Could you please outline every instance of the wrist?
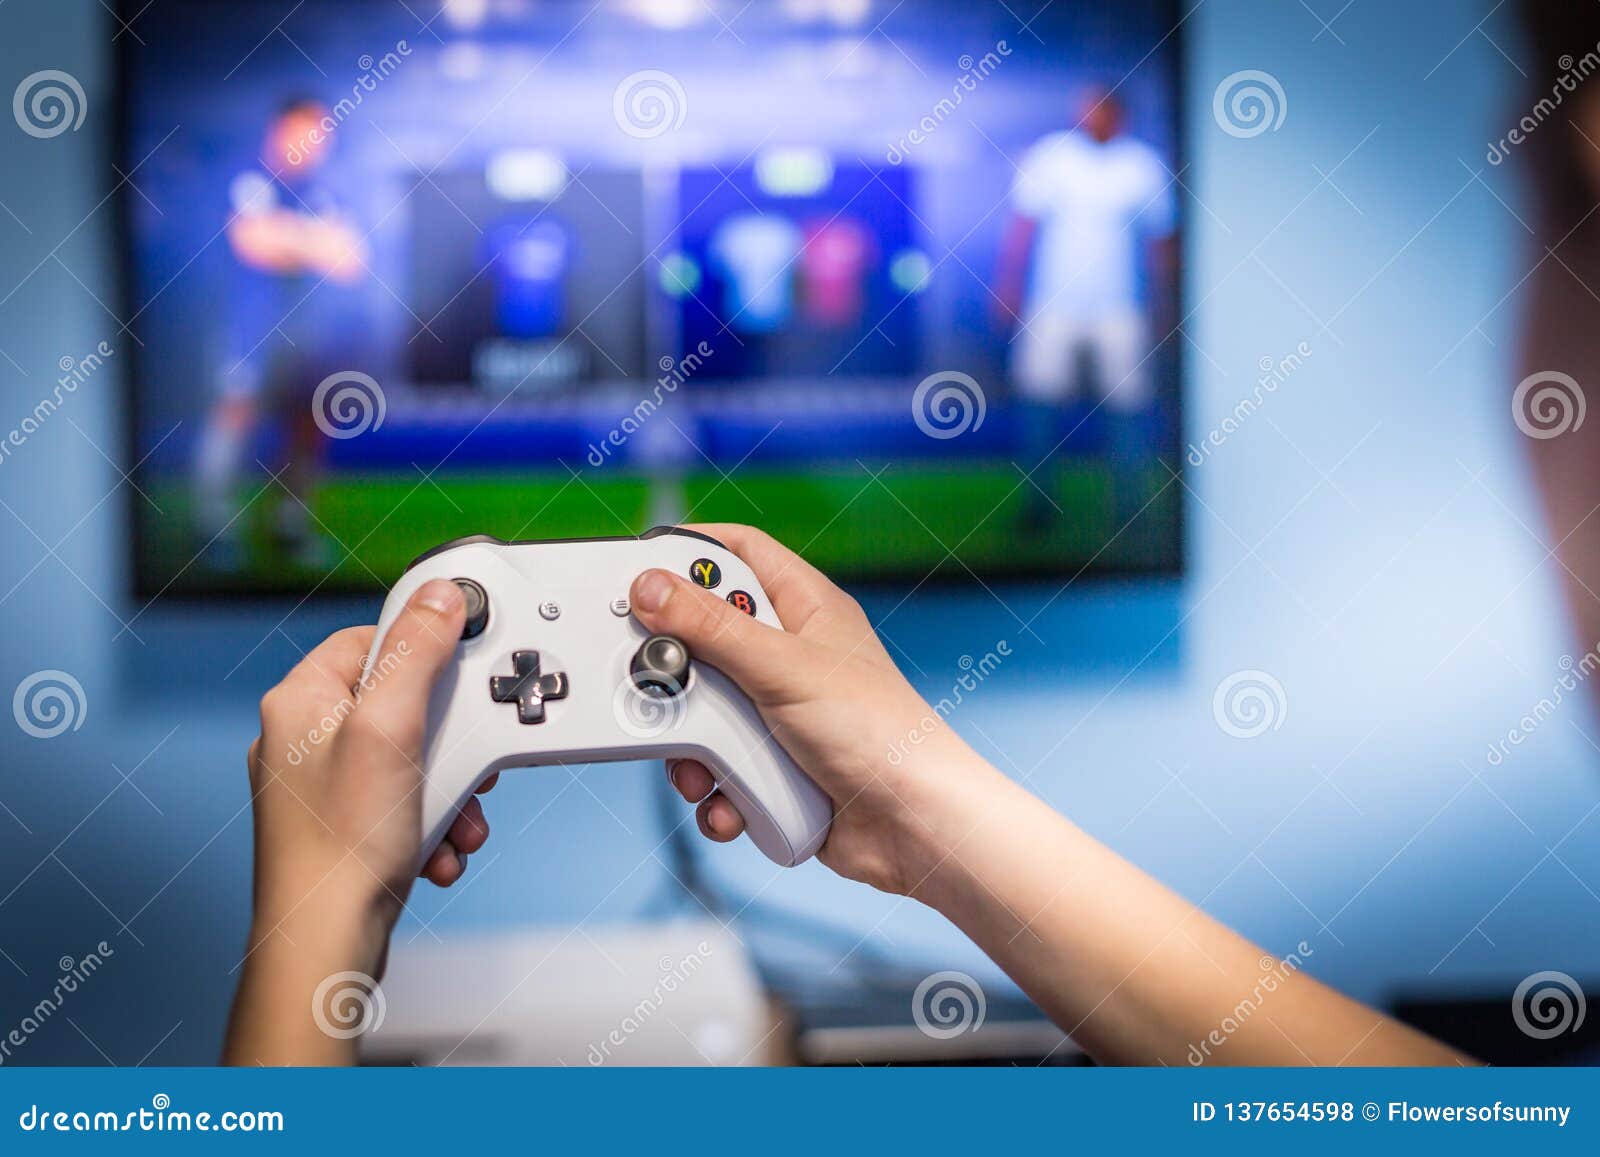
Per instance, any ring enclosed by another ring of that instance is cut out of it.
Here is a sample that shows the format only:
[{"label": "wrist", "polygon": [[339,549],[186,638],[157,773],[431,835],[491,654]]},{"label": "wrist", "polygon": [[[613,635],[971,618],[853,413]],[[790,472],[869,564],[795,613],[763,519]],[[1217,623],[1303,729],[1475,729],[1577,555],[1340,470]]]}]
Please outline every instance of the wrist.
[{"label": "wrist", "polygon": [[356,1062],[356,1038],[364,1026],[348,1022],[351,1015],[362,1016],[363,1003],[382,973],[391,922],[355,893],[321,887],[301,894],[295,902],[280,906],[269,901],[258,905],[241,974],[224,1053],[225,1063],[265,1065],[342,1065]]},{"label": "wrist", "polygon": [[249,942],[250,957],[292,952],[298,960],[327,971],[356,970],[376,977],[402,901],[369,877],[363,880],[337,868],[314,880],[278,879],[259,883]]},{"label": "wrist", "polygon": [[908,895],[954,921],[975,899],[992,901],[1002,881],[992,878],[996,854],[1027,838],[1041,812],[1058,824],[1067,824],[1033,795],[962,743],[960,755],[918,776],[924,782],[914,796],[916,803],[903,837],[908,873]]},{"label": "wrist", "polygon": [[898,811],[894,841],[907,895],[937,909],[937,900],[964,866],[963,856],[970,849],[977,827],[986,826],[984,817],[1017,790],[1009,780],[951,732],[947,742],[925,751],[902,768],[894,790],[905,804]]}]

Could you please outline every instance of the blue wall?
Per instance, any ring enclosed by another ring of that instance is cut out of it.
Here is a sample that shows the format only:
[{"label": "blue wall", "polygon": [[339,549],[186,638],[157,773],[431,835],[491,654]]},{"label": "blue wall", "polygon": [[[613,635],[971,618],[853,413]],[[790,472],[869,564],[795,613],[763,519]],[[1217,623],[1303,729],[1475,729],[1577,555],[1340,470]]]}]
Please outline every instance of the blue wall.
[{"label": "blue wall", "polygon": [[[1261,363],[1308,344],[1306,363],[1188,479],[1193,571],[1180,587],[1019,588],[881,599],[871,609],[925,692],[943,694],[961,672],[958,659],[1008,639],[1018,654],[951,718],[975,744],[1087,828],[1273,950],[1311,943],[1309,970],[1366,999],[1424,986],[1509,988],[1532,970],[1600,974],[1600,794],[1593,714],[1571,702],[1498,767],[1484,751],[1552,688],[1569,643],[1507,404],[1514,311],[1502,300],[1520,276],[1515,174],[1481,159],[1514,114],[1517,47],[1501,17],[1472,33],[1488,3],[1353,4],[1325,31],[1305,6],[1260,0],[1211,0],[1188,19],[1191,225],[1188,439],[1199,440],[1252,391]],[[375,615],[376,605],[144,611],[126,597],[120,386],[116,357],[0,467],[0,691],[45,667],[73,672],[88,697],[84,726],[51,741],[0,730],[0,1030],[50,990],[57,961],[109,940],[114,961],[16,1058],[28,1062],[202,1063],[213,1056],[245,931],[250,830],[243,762],[258,693],[295,653],[337,625]],[[52,386],[60,359],[121,342],[108,251],[112,222],[101,150],[111,126],[110,18],[94,0],[14,0],[0,8],[0,91],[41,67],[65,68],[84,82],[91,111],[82,132],[34,141],[0,118],[0,427],[12,428]],[[512,775],[491,800],[496,837],[457,894],[419,890],[399,943],[473,927],[626,919],[662,886],[662,869],[643,854],[659,838],[646,767],[621,766]],[[749,849],[717,849],[707,860],[729,890],[828,914],[912,968],[987,968],[925,909],[835,881],[814,865],[780,876]],[[1284,125],[1252,140],[1225,135],[1212,118],[1213,89],[1241,68],[1271,71],[1288,96]],[[1211,714],[1218,681],[1241,668],[1271,672],[1287,696],[1282,727],[1250,741],[1224,735]]]}]

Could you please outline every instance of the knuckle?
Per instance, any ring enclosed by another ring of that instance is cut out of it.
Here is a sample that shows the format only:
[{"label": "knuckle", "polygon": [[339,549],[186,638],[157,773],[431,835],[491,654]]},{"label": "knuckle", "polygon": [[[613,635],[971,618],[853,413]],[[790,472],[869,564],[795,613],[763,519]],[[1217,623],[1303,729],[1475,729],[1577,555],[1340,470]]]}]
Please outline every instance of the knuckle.
[{"label": "knuckle", "polygon": [[369,708],[355,711],[345,725],[350,739],[362,745],[382,749],[399,748],[403,750],[420,742],[421,736],[421,720],[407,714]]},{"label": "knuckle", "polygon": [[260,713],[264,726],[281,720],[293,710],[297,697],[286,681],[268,690],[262,697],[260,703]]},{"label": "knuckle", "polygon": [[356,643],[369,642],[375,629],[372,625],[359,625],[343,628],[337,631],[330,637],[330,642],[347,643]]},{"label": "knuckle", "polygon": [[739,528],[740,532],[747,540],[764,545],[778,545],[777,540],[766,531],[758,527],[741,524]]}]

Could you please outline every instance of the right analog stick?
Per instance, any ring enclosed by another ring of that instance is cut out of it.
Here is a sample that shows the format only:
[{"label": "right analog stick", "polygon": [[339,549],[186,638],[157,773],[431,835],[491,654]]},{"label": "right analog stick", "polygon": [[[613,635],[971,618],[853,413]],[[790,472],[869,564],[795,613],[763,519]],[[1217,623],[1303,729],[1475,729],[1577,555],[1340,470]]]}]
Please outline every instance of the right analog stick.
[{"label": "right analog stick", "polygon": [[635,652],[630,662],[630,672],[635,686],[647,694],[663,698],[679,694],[686,687],[691,667],[689,651],[685,644],[674,637],[666,635],[655,635],[646,639]]}]

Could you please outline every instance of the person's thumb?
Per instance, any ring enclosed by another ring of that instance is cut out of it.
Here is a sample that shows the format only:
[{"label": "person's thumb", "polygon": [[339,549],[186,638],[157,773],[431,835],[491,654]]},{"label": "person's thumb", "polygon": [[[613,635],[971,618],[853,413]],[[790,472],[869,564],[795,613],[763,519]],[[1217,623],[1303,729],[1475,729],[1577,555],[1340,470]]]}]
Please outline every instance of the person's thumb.
[{"label": "person's thumb", "polygon": [[714,594],[664,570],[651,569],[636,577],[629,595],[634,615],[649,632],[674,636],[687,646],[693,661],[711,664],[733,680],[759,705],[770,707],[806,698],[815,691],[809,674],[815,660],[803,640],[760,622]]},{"label": "person's thumb", "polygon": [[432,580],[415,591],[384,637],[383,644],[365,674],[357,715],[374,724],[401,748],[420,745],[429,695],[442,669],[455,653],[465,619],[465,599],[456,584],[448,580]]}]

